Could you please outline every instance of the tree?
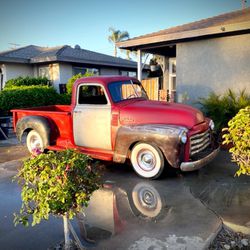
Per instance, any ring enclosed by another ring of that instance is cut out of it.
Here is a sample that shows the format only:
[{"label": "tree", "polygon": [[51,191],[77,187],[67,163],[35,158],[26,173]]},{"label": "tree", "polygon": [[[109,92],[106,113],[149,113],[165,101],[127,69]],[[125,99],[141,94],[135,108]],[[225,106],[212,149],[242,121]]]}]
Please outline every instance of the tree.
[{"label": "tree", "polygon": [[114,45],[114,56],[117,57],[117,47],[116,43],[124,40],[129,38],[129,33],[127,31],[123,31],[117,30],[111,27],[110,26],[109,30],[111,33],[111,34],[108,38],[109,42],[113,43]]},{"label": "tree", "polygon": [[85,74],[80,73],[72,76],[68,81],[66,85],[67,91],[67,93],[71,95],[72,93],[73,84],[74,84],[76,80],[81,78],[84,77],[89,77],[94,76],[94,73],[90,72],[86,72]]},{"label": "tree", "polygon": [[22,206],[19,214],[15,214],[14,223],[16,224],[20,223],[26,226],[29,226],[29,217],[33,217],[32,226],[40,223],[42,219],[48,220],[50,215],[59,216],[63,218],[64,223],[65,245],[65,249],[69,249],[70,244],[68,223],[68,219],[72,218],[85,207],[88,205],[92,193],[100,187],[100,176],[91,162],[89,157],[75,150],[69,149],[61,151],[55,152],[50,151],[46,154],[41,154],[39,150],[35,150],[33,157],[25,161],[23,166],[15,178],[17,178],[19,183],[22,187]]}]

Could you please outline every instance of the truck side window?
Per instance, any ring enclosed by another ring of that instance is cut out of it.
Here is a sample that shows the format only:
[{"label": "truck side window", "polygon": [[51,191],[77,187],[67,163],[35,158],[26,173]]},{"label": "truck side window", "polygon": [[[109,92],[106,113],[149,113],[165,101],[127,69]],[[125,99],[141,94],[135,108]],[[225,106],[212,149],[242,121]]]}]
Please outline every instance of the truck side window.
[{"label": "truck side window", "polygon": [[101,86],[91,85],[81,85],[78,92],[78,104],[91,104],[98,105],[102,104],[104,105],[108,103],[105,95],[104,90]]}]

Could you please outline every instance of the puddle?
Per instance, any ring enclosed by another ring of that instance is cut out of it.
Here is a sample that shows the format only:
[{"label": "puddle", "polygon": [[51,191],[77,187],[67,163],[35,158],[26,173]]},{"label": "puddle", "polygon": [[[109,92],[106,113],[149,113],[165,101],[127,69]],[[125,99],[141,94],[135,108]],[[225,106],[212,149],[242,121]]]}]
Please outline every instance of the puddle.
[{"label": "puddle", "polygon": [[80,214],[72,223],[73,227],[81,241],[83,246],[92,249],[183,249],[181,248],[171,248],[178,245],[179,247],[190,246],[188,249],[194,249],[192,244],[198,244],[204,247],[206,241],[212,232],[219,228],[220,222],[216,216],[191,194],[189,189],[182,178],[167,178],[162,180],[152,181],[145,180],[138,178],[132,173],[127,173],[123,175],[119,173],[109,173],[107,181],[101,189],[95,192],[90,201],[89,207],[85,208],[84,214]]}]

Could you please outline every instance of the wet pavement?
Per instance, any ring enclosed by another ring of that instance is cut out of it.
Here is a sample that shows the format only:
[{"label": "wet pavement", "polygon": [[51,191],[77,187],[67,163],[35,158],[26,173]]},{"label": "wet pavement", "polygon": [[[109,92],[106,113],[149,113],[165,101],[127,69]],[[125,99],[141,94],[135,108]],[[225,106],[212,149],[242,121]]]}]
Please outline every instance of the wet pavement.
[{"label": "wet pavement", "polygon": [[[221,228],[222,222],[230,228],[250,233],[250,177],[245,176],[233,178],[237,168],[230,160],[228,153],[224,151],[210,164],[198,172],[172,176],[166,175],[159,180],[150,181],[137,177],[130,167],[125,165],[105,165],[103,172],[104,186],[93,194],[89,207],[85,209],[85,215],[81,214],[71,222],[84,247],[88,249],[192,249],[205,249]],[[34,227],[25,228],[21,226],[13,227],[13,213],[19,211],[21,203],[20,188],[10,180],[21,162],[14,161],[6,167],[6,163],[0,163],[0,169],[5,164],[0,176],[0,249],[46,249],[63,241],[63,228],[61,220],[53,218]],[[7,155],[3,151],[0,142],[0,157]],[[23,150],[22,157],[28,156],[24,149],[18,149]]]}]

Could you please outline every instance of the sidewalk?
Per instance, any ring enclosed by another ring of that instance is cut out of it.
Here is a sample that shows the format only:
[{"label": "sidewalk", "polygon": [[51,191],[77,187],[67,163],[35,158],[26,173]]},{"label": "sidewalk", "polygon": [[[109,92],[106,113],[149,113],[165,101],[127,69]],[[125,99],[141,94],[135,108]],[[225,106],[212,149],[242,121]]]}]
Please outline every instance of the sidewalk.
[{"label": "sidewalk", "polygon": [[13,173],[16,173],[16,169],[21,166],[23,160],[29,156],[29,153],[25,145],[20,144],[17,139],[18,138],[12,137],[10,139],[6,140],[0,140],[0,178],[8,175],[13,175]]}]

